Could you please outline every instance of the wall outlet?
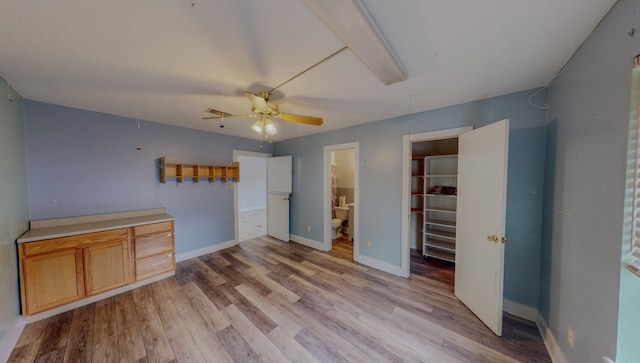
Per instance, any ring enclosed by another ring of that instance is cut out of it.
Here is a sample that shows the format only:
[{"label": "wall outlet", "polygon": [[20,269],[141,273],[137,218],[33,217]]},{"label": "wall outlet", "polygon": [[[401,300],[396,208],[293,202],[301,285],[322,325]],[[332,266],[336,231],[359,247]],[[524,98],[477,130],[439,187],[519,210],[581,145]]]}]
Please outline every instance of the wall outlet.
[{"label": "wall outlet", "polygon": [[367,247],[370,248],[371,248],[372,244],[371,240],[367,240]]},{"label": "wall outlet", "polygon": [[307,232],[311,232],[311,226],[307,226]]},{"label": "wall outlet", "polygon": [[574,348],[574,332],[573,330],[569,325],[568,330],[568,334],[567,339],[568,337],[568,343],[571,348]]}]

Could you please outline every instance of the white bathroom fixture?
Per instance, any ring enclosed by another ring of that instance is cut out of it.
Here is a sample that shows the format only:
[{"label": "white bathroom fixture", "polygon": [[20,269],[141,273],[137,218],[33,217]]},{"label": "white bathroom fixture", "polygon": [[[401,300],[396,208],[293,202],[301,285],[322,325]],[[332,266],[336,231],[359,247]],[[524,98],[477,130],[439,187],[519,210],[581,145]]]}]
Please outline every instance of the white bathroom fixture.
[{"label": "white bathroom fixture", "polygon": [[341,237],[340,230],[341,232],[342,226],[342,219],[336,218],[335,218],[331,220],[332,235],[332,239],[336,239],[340,237]]},{"label": "white bathroom fixture", "polygon": [[340,206],[336,206],[334,210],[335,210],[336,218],[341,220],[344,221],[348,220],[348,216],[349,208],[346,204],[345,206],[341,207]]}]

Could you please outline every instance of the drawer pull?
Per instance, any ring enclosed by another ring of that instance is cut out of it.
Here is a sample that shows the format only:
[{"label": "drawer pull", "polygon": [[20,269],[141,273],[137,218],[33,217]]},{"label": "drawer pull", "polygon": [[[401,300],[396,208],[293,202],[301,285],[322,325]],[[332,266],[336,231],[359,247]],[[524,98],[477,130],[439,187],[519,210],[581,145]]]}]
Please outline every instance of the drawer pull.
[{"label": "drawer pull", "polygon": [[173,256],[172,252],[171,254],[168,254],[167,257],[173,257]]},{"label": "drawer pull", "polygon": [[167,236],[170,237],[172,236],[172,233],[167,233]]}]

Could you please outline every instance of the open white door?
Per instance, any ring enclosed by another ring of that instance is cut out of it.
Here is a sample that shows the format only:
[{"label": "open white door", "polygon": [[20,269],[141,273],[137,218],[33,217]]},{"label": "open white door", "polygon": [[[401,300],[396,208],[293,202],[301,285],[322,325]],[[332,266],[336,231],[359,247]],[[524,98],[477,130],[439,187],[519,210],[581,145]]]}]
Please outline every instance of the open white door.
[{"label": "open white door", "polygon": [[456,243],[455,295],[499,337],[502,333],[504,249],[506,205],[508,138],[509,120],[503,120],[460,135],[459,140],[457,216]]},{"label": "open white door", "polygon": [[289,200],[292,188],[292,156],[280,156],[280,157],[267,158],[267,234],[282,241],[289,242]]}]

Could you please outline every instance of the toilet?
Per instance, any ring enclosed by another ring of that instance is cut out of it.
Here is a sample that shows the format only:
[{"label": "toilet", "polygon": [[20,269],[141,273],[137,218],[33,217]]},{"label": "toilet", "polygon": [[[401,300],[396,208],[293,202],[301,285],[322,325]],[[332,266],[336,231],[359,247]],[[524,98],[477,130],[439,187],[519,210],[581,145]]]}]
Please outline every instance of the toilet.
[{"label": "toilet", "polygon": [[341,232],[342,226],[342,220],[338,218],[335,218],[331,220],[332,230],[332,239],[336,239],[340,237],[341,237],[340,230]]},{"label": "toilet", "polygon": [[346,205],[342,207],[338,206],[337,205],[334,209],[336,217],[335,219],[332,219],[332,230],[333,234],[332,239],[335,239],[341,237],[340,231],[342,230],[342,225],[344,221],[348,220],[349,216],[348,211],[349,213],[349,209]]}]

